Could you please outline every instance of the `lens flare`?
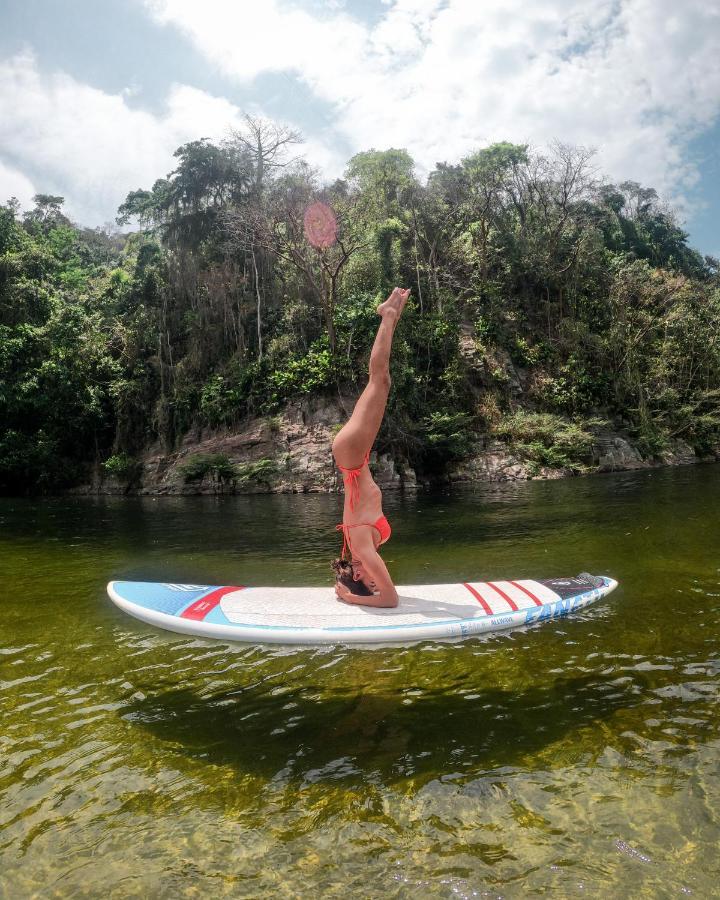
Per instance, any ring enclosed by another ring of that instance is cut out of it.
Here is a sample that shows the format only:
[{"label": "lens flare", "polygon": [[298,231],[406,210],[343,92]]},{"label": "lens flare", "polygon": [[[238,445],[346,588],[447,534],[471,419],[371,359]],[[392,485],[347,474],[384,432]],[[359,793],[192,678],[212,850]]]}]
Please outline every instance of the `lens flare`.
[{"label": "lens flare", "polygon": [[327,204],[317,201],[307,208],[304,215],[304,230],[305,236],[309,243],[318,249],[328,248],[335,243],[337,235],[337,222],[334,212]]}]

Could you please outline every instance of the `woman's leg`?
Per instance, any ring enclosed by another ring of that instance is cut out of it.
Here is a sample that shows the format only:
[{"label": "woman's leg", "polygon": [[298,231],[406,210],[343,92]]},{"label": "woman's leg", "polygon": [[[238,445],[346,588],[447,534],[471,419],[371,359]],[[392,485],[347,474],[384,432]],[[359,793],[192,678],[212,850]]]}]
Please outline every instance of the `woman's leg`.
[{"label": "woman's leg", "polygon": [[377,309],[382,318],[372,349],[369,364],[369,382],[359,398],[347,423],[338,433],[333,442],[333,453],[337,462],[345,468],[355,468],[361,466],[367,452],[371,449],[380,427],[385,411],[391,383],[389,365],[394,330],[410,292],[396,287],[391,296]]}]

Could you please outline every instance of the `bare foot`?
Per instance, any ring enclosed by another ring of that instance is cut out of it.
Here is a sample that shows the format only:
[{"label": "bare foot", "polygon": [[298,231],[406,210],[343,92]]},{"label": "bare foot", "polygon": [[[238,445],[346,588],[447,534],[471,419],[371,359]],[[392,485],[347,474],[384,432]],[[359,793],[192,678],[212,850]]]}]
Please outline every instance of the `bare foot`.
[{"label": "bare foot", "polygon": [[410,293],[410,289],[403,289],[396,287],[391,293],[387,300],[377,307],[377,313],[382,317],[389,314],[398,319],[402,313]]}]

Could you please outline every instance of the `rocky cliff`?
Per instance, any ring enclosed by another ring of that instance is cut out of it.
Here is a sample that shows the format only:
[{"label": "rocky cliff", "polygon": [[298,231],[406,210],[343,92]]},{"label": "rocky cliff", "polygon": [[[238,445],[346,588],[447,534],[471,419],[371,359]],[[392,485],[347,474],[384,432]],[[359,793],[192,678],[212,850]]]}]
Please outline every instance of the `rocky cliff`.
[{"label": "rocky cliff", "polygon": [[[165,453],[158,447],[151,447],[142,456],[132,478],[110,477],[97,468],[90,483],[74,489],[74,493],[201,494],[291,492],[335,492],[342,489],[342,482],[333,463],[330,447],[339,423],[346,421],[352,401],[311,401],[290,406],[276,417],[250,419],[239,429],[187,434],[177,451]],[[575,474],[569,469],[534,466],[513,454],[507,445],[497,440],[479,440],[475,453],[468,458],[449,467],[440,480],[444,483],[481,482],[557,478]],[[678,440],[657,459],[644,459],[627,435],[603,430],[595,435],[589,471],[604,472],[693,463],[701,461],[688,445]],[[374,478],[382,489],[411,489],[432,484],[433,479],[417,476],[407,461],[372,452],[370,463]],[[193,472],[188,476],[188,464],[192,464]]]}]

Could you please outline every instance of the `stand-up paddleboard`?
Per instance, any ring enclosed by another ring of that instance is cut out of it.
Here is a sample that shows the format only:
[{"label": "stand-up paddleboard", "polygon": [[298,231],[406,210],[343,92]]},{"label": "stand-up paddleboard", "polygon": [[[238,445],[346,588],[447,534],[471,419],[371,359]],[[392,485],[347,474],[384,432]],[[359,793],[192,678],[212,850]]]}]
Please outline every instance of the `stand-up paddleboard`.
[{"label": "stand-up paddleboard", "polygon": [[116,605],[129,614],[145,622],[171,631],[228,641],[292,644],[357,643],[406,643],[429,639],[460,638],[551,620],[577,612],[613,591],[618,583],[611,578],[584,574],[571,578],[538,581],[525,580],[406,586],[398,586],[399,606],[388,610],[345,604],[337,599],[333,587],[307,588],[223,586],[115,581],[108,583],[107,592]]}]

